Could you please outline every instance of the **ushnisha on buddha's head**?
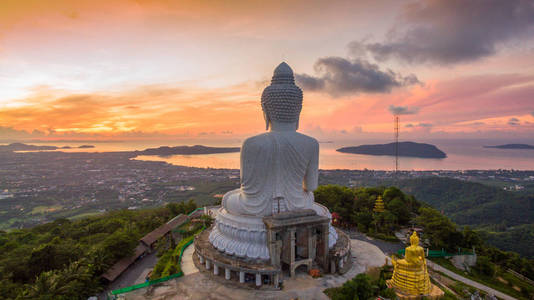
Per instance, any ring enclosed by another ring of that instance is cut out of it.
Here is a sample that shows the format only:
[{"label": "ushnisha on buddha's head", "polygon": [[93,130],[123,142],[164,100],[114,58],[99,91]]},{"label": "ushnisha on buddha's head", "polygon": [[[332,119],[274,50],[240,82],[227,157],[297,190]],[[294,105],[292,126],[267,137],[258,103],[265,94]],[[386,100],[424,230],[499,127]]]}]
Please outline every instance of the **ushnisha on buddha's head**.
[{"label": "ushnisha on buddha's head", "polygon": [[415,229],[410,237],[410,242],[412,246],[418,246],[419,244],[419,238],[416,231],[415,232]]},{"label": "ushnisha on buddha's head", "polygon": [[283,62],[274,70],[273,78],[270,85],[264,89],[261,99],[261,103],[266,123],[266,130],[270,129],[284,128],[298,130],[299,117],[302,107],[303,95],[302,90],[295,84],[293,72],[287,63]]}]

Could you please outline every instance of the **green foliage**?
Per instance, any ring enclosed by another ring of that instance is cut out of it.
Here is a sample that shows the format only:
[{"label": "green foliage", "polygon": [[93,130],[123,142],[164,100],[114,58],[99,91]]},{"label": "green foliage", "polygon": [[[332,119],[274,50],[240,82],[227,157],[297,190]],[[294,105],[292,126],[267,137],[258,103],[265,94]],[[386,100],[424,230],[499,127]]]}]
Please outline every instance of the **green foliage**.
[{"label": "green foliage", "polygon": [[[10,232],[0,232],[0,254],[0,299],[84,299],[99,292],[102,288],[100,277],[110,266],[123,257],[131,255],[140,238],[175,216],[171,209],[165,207],[138,211],[124,210],[115,211],[99,216],[94,216],[74,221],[66,219],[58,219],[53,222],[26,229],[14,230]],[[192,201],[182,205],[184,211],[192,211],[196,206]]]},{"label": "green foliage", "polygon": [[192,199],[191,199],[186,202],[182,201],[177,203],[175,202],[167,204],[166,207],[169,211],[170,210],[173,215],[186,214],[188,214],[194,211],[197,207],[196,202]]},{"label": "green foliage", "polygon": [[[315,192],[316,201],[328,207],[331,211],[339,214],[341,221],[341,226],[357,227],[359,231],[364,232],[371,236],[385,240],[395,240],[392,233],[396,228],[410,224],[412,216],[418,214],[414,221],[425,230],[421,240],[429,242],[431,249],[444,250],[454,253],[461,249],[469,251],[474,247],[479,255],[488,257],[491,262],[503,268],[510,268],[530,278],[534,278],[534,260],[520,257],[517,253],[503,251],[486,244],[483,240],[488,236],[483,232],[475,231],[468,227],[460,229],[456,224],[437,210],[422,204],[416,200],[413,196],[407,195],[397,188],[393,187],[363,188],[352,189],[336,185],[325,185],[318,188]],[[422,189],[429,192],[432,199],[439,196],[443,184],[439,184],[439,188],[433,188],[434,180],[425,181],[429,186]],[[534,240],[534,236],[527,228],[524,234],[518,235],[517,239],[506,241],[513,244],[523,241]],[[385,213],[373,213],[374,205],[378,195],[382,196],[386,209]],[[450,179],[443,179],[459,189],[465,186]],[[465,208],[462,200],[460,207]],[[526,251],[532,251],[532,246]],[[487,196],[485,192],[481,194]]]},{"label": "green foliage", "polygon": [[[376,237],[383,236],[392,237],[394,230],[400,226],[407,225],[410,220],[412,215],[420,205],[414,198],[393,187],[386,188],[382,187],[376,188],[359,188],[354,190],[347,187],[336,185],[321,186],[314,192],[316,201],[324,205],[339,215],[342,226],[356,226],[360,231],[367,232],[381,233]],[[380,196],[382,196],[386,210],[383,212],[373,212],[376,200]]]},{"label": "green foliage", "polygon": [[332,300],[351,300],[355,299],[364,300],[373,299],[380,295],[380,296],[391,299],[395,299],[396,297],[394,290],[387,288],[385,281],[391,278],[392,274],[390,268],[386,266],[381,268],[378,277],[373,279],[371,273],[367,274],[365,273],[359,274],[352,279],[346,282],[340,287],[327,289],[324,291]]},{"label": "green foliage", "polygon": [[339,288],[330,289],[329,294],[330,298],[334,300],[351,300],[355,299],[366,300],[371,298],[374,294],[374,290],[369,276],[363,273],[358,275],[352,279],[346,282]]},{"label": "green foliage", "polygon": [[504,250],[517,252],[526,257],[534,258],[534,232],[534,194],[530,191],[520,193],[516,192],[505,191],[498,187],[472,182],[440,177],[430,177],[399,181],[398,185],[406,192],[413,194],[418,200],[428,204],[447,215],[455,222],[462,225],[469,225],[482,234],[485,241],[489,244]]},{"label": "green foliage", "polygon": [[423,238],[430,240],[430,246],[434,249],[445,249],[450,252],[457,252],[459,247],[471,248],[476,245],[468,244],[461,232],[458,231],[455,224],[448,218],[435,209],[428,207],[421,207],[419,211],[419,215],[416,219],[417,224],[423,227],[424,231]]},{"label": "green foliage", "polygon": [[485,275],[490,277],[494,276],[496,271],[495,267],[493,263],[492,264],[489,258],[485,256],[478,256],[476,265],[474,268],[478,271]]},{"label": "green foliage", "polygon": [[510,192],[505,191],[499,188],[477,183],[458,180],[450,178],[433,177],[406,180],[399,183],[400,187],[407,192],[414,195],[418,199],[426,203],[450,216],[454,221],[460,224],[467,225],[499,224],[503,220],[507,220],[509,226],[524,224],[534,223],[534,196]]},{"label": "green foliage", "polygon": [[534,223],[532,224],[527,224],[508,228],[505,224],[499,224],[495,226],[485,226],[482,230],[477,230],[482,236],[487,243],[495,246],[501,249],[516,252],[527,257],[534,258],[534,247],[530,246],[534,244]]},{"label": "green foliage", "polygon": [[154,280],[163,277],[175,274],[181,271],[180,262],[180,257],[182,253],[184,246],[193,241],[196,235],[202,231],[206,227],[200,226],[202,227],[193,226],[186,236],[188,237],[183,238],[176,246],[175,248],[172,248],[163,253],[163,254],[159,259],[151,274],[151,280]]}]

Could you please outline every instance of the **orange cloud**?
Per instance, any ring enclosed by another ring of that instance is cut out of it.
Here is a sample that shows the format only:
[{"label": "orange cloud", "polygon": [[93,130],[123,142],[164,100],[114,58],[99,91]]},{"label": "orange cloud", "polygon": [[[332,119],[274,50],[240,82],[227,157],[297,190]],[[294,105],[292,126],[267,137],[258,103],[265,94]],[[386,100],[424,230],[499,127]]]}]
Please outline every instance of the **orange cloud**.
[{"label": "orange cloud", "polygon": [[216,129],[220,131],[229,131],[240,133],[263,126],[259,103],[259,91],[253,90],[247,85],[238,85],[222,89],[181,89],[162,86],[146,86],[119,93],[81,94],[64,95],[64,91],[54,91],[45,88],[37,91],[30,97],[20,100],[21,105],[0,110],[0,126],[29,131],[36,129],[50,133],[95,133],[112,135],[127,132],[157,132],[163,134],[196,134]]},{"label": "orange cloud", "polygon": [[[29,97],[15,100],[16,104],[0,110],[0,127],[4,128],[0,135],[12,135],[14,130],[36,131],[52,137],[71,135],[81,137],[92,136],[138,138],[173,136],[224,138],[229,136],[240,137],[263,132],[264,124],[259,100],[263,87],[254,82],[249,82],[222,88],[204,88],[193,86],[146,85],[124,91],[76,94],[41,86],[33,89]],[[517,132],[527,134],[533,130],[534,118],[531,114],[532,77],[511,75],[495,79],[491,75],[484,78],[468,77],[446,82],[428,82],[423,86],[415,86],[409,89],[398,89],[393,94],[347,96],[343,98],[333,98],[317,93],[305,93],[301,124],[301,130],[315,135],[319,138],[338,137],[391,136],[393,117],[388,110],[389,105],[419,107],[418,114],[401,115],[401,130],[405,136],[425,136],[437,133],[455,133],[487,131]]]}]

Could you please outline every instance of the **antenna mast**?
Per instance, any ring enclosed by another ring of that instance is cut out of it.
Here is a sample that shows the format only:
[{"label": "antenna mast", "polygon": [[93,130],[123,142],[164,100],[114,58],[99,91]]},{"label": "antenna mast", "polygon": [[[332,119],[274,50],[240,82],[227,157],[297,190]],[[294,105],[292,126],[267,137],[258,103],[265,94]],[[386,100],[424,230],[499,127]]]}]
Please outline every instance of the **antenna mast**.
[{"label": "antenna mast", "polygon": [[394,127],[395,145],[395,175],[397,174],[398,170],[398,151],[399,133],[399,117],[400,116],[396,115],[394,117]]}]

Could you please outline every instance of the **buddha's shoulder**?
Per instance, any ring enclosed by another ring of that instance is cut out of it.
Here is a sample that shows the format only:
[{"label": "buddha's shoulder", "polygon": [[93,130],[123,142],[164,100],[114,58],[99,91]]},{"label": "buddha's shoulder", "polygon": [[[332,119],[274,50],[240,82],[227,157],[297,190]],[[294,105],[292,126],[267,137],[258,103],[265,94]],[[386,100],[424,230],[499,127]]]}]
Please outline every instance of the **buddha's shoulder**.
[{"label": "buddha's shoulder", "polygon": [[243,145],[243,147],[249,147],[247,148],[260,146],[264,145],[269,142],[268,139],[269,141],[268,133],[265,133],[250,137],[244,140]]},{"label": "buddha's shoulder", "polygon": [[[278,133],[267,132],[258,135],[247,138],[243,143],[243,147],[260,147],[264,145],[269,144],[273,142],[273,135]],[[318,142],[315,138],[296,132],[289,133],[291,134],[284,133],[285,136],[289,138],[292,142],[296,142],[305,146],[314,148],[318,147]]]},{"label": "buddha's shoulder", "polygon": [[319,145],[318,141],[314,138],[310,136],[297,132],[295,132],[299,139],[311,146],[315,146],[318,147]]}]

